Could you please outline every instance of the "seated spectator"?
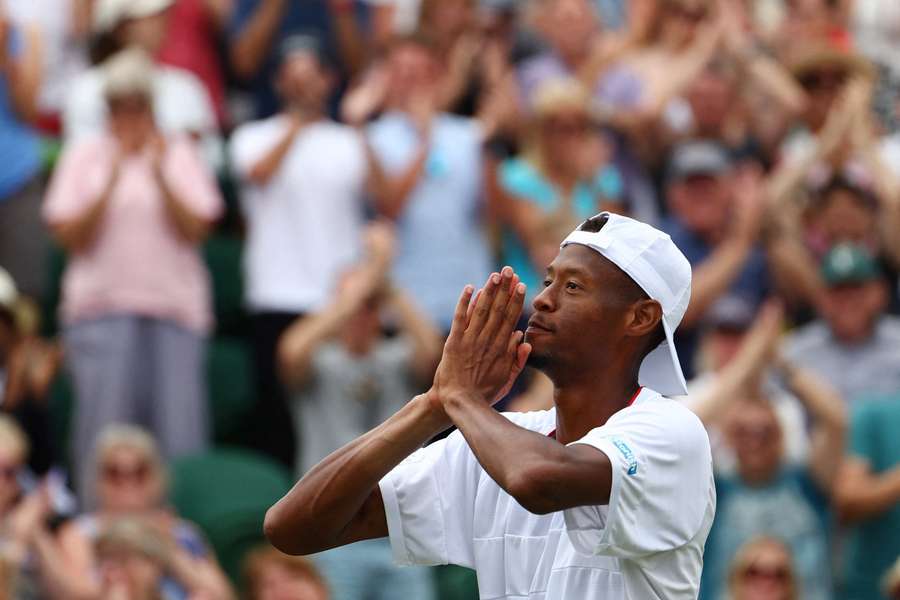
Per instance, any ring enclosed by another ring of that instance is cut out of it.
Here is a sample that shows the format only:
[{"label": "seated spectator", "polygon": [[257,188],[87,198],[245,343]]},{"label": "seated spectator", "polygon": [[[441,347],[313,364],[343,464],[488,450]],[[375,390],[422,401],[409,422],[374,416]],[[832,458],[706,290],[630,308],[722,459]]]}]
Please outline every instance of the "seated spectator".
[{"label": "seated spectator", "polygon": [[445,331],[449,330],[459,289],[471,281],[486,279],[492,265],[486,232],[486,210],[482,195],[482,142],[489,137],[496,123],[492,115],[481,113],[477,119],[469,119],[438,112],[439,70],[434,50],[427,38],[411,37],[398,40],[390,49],[387,59],[389,74],[385,112],[368,127],[368,137],[374,158],[373,193],[377,212],[397,223],[399,246],[393,277],[397,285],[420,302],[427,315]]},{"label": "seated spectator", "polygon": [[304,557],[287,555],[270,546],[261,546],[251,551],[244,560],[244,578],[246,590],[245,600],[329,600],[330,597],[326,583],[311,561]]},{"label": "seated spectator", "polygon": [[39,474],[44,474],[62,455],[62,451],[51,431],[51,422],[48,394],[61,362],[60,349],[56,343],[44,340],[36,335],[33,314],[36,310],[28,301],[19,295],[15,283],[6,271],[0,266],[0,408],[4,413],[12,415],[19,422],[33,442],[29,462],[32,469]]},{"label": "seated spectator", "polygon": [[[124,49],[139,49],[155,59],[158,55],[168,27],[167,13],[174,0],[97,0],[93,10],[93,30],[98,39],[94,46],[99,48],[95,66],[82,73],[73,81],[63,113],[63,133],[66,140],[71,141],[99,135],[106,131],[109,124],[105,88],[105,62]],[[215,110],[203,85],[193,74],[182,69],[160,64],[146,65],[146,76],[152,80],[152,107],[157,127],[165,134],[187,134],[201,140],[205,157],[210,164],[218,166],[221,162],[221,141],[218,134]]]},{"label": "seated spectator", "polygon": [[[717,516],[706,545],[702,597],[713,599],[725,598],[728,564],[742,545],[760,535],[778,535],[786,541],[794,557],[801,598],[812,600],[831,598],[830,564],[827,504],[837,463],[842,453],[845,424],[844,406],[838,395],[812,372],[777,358],[779,320],[773,318],[768,307],[764,319],[747,337],[737,356],[721,370],[702,398],[696,399],[693,408],[707,426],[719,422],[734,451],[736,466],[734,473],[723,473],[716,465]],[[792,464],[785,460],[785,433],[763,386],[763,376],[773,366],[780,375],[785,386],[799,401],[807,413],[810,424],[808,459],[803,463]]]},{"label": "seated spectator", "polygon": [[531,113],[533,122],[527,134],[528,142],[521,156],[507,161],[500,166],[500,183],[509,205],[504,209],[505,219],[511,226],[503,235],[503,263],[511,265],[528,288],[529,298],[533,298],[540,290],[545,268],[556,255],[560,241],[582,221],[604,210],[623,210],[620,203],[621,183],[616,167],[604,163],[608,152],[590,109],[590,100],[586,90],[575,79],[559,79],[546,82],[536,92]]},{"label": "seated spectator", "polygon": [[0,171],[0,265],[9,271],[25,294],[37,297],[43,292],[43,256],[48,247],[48,238],[40,220],[39,207],[43,186],[40,180],[42,168],[42,149],[39,137],[30,125],[37,115],[37,97],[42,84],[40,59],[41,43],[40,33],[33,28],[23,29],[14,25],[7,16],[5,2],[0,5],[0,163],[3,167]]},{"label": "seated spectator", "polygon": [[242,181],[242,199],[247,228],[244,262],[246,304],[252,316],[258,404],[254,420],[253,446],[292,467],[295,452],[284,395],[276,376],[275,353],[278,338],[293,321],[303,315],[324,308],[339,272],[359,257],[363,214],[363,196],[367,173],[366,153],[362,137],[350,128],[327,118],[326,102],[336,76],[324,61],[318,41],[310,36],[292,36],[282,43],[278,85],[282,100],[282,111],[274,117],[242,125],[234,133],[231,144],[232,165]]},{"label": "seated spectator", "polygon": [[205,336],[212,323],[208,276],[198,248],[223,206],[213,179],[190,139],[159,134],[151,107],[152,69],[141,51],[134,50],[118,55],[104,67],[106,96],[109,109],[109,134],[74,142],[66,146],[45,200],[44,213],[51,230],[70,255],[63,280],[61,314],[67,365],[72,374],[76,403],[73,434],[73,452],[82,499],[86,499],[88,456],[96,435],[109,422],[143,422],[157,434],[167,458],[204,449],[209,436],[204,373]]},{"label": "seated spectator", "polygon": [[[843,550],[841,598],[857,600],[875,600],[897,596],[882,595],[879,586],[883,576],[900,555],[900,439],[897,435],[896,425],[900,416],[900,388],[896,388],[893,392],[866,400],[852,407],[848,449],[835,480],[835,502],[841,521],[851,527]],[[849,375],[854,367],[845,367],[844,372]]]},{"label": "seated spectator", "polygon": [[[100,581],[97,599],[135,600],[178,597],[195,598],[231,598],[230,594],[212,592],[203,585],[201,579],[185,571],[191,565],[180,565],[178,550],[171,547],[171,543],[157,527],[139,519],[124,517],[112,521],[104,527],[94,544]],[[183,589],[183,593],[174,592],[175,585]]]},{"label": "seated spectator", "polygon": [[[106,568],[125,569],[119,577],[129,575],[128,561],[122,564],[122,549],[150,560],[135,575],[153,573],[160,594],[166,598],[189,598],[200,597],[227,600],[233,598],[229,583],[204,540],[193,524],[179,518],[165,507],[166,491],[166,471],[154,440],[147,432],[132,426],[112,425],[105,428],[97,439],[92,458],[92,469],[98,508],[64,524],[58,534],[63,563],[69,575],[66,597],[94,597],[120,582]],[[164,568],[165,574],[160,578],[158,572]]]},{"label": "seated spectator", "polygon": [[728,582],[729,600],[798,600],[803,597],[800,591],[789,548],[776,538],[760,537],[745,544],[737,553],[731,565]]},{"label": "seated spectator", "polygon": [[798,364],[816,372],[838,390],[846,402],[853,403],[862,396],[883,393],[896,393],[900,387],[900,319],[885,314],[888,300],[888,291],[883,272],[873,256],[863,246],[842,244],[833,248],[822,260],[821,274],[827,288],[823,296],[820,318],[795,330],[786,342],[786,355]]},{"label": "seated spectator", "polygon": [[[288,329],[279,344],[279,361],[284,379],[293,391],[296,426],[303,445],[298,461],[298,475],[305,474],[330,453],[386,420],[432,380],[442,349],[439,330],[419,313],[405,294],[390,287],[388,279],[393,251],[393,242],[389,227],[379,223],[368,230],[368,253],[364,263],[344,275],[339,282],[334,300],[322,310],[297,322]],[[347,600],[361,600],[371,596],[425,599],[432,597],[430,573],[422,568],[393,570],[391,546],[387,538],[366,541],[325,552],[315,556],[336,597]],[[389,310],[395,315],[398,334],[390,339],[383,334],[383,324]]]}]

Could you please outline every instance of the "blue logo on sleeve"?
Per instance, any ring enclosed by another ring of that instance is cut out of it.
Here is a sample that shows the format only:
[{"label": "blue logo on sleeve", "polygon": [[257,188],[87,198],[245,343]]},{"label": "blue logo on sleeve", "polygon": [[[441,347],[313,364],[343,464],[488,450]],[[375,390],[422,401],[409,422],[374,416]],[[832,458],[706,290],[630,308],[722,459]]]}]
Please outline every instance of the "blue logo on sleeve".
[{"label": "blue logo on sleeve", "polygon": [[628,463],[627,475],[631,476],[636,475],[638,466],[636,459],[631,449],[625,442],[618,438],[612,438],[611,441],[620,452]]}]

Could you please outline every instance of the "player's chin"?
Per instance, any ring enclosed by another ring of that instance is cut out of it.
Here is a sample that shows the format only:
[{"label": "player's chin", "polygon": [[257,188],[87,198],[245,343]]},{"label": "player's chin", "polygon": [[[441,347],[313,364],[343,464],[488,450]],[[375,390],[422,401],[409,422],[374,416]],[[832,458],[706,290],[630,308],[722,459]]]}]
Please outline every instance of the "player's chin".
[{"label": "player's chin", "polygon": [[533,340],[525,340],[532,344],[532,349],[527,360],[526,365],[535,369],[543,371],[552,363],[552,354],[546,350],[540,347],[540,343],[536,344]]}]

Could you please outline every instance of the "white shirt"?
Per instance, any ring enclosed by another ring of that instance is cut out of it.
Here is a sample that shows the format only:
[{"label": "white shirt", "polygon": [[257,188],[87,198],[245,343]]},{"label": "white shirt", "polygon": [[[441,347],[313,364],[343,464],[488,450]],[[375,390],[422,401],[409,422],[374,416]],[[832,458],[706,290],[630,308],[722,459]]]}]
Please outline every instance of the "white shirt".
[{"label": "white shirt", "polygon": [[[645,387],[631,406],[623,409],[575,443],[588,444],[607,454],[612,464],[612,487],[609,505],[579,507],[545,515],[535,515],[525,510],[486,474],[459,431],[409,456],[380,482],[393,552],[398,564],[456,564],[476,569],[481,600],[611,600],[694,599],[698,596],[704,545],[715,514],[715,492],[709,441],[700,420],[684,406]],[[504,415],[519,426],[547,435],[556,428],[556,415],[554,410]]]},{"label": "white shirt", "polygon": [[88,68],[88,62],[83,42],[72,35],[72,20],[73,4],[72,0],[29,0],[6,2],[5,6],[12,21],[20,27],[36,26],[40,31],[43,44],[43,72],[39,100],[39,105],[42,110],[55,113],[61,110],[73,79],[81,72]]},{"label": "white shirt", "polygon": [[232,165],[243,180],[242,202],[248,228],[244,257],[246,301],[252,311],[308,312],[322,308],[333,290],[338,275],[358,258],[363,219],[363,194],[367,168],[364,146],[360,137],[352,128],[325,120],[305,126],[296,136],[280,167],[268,182],[262,185],[252,184],[247,178],[253,166],[284,138],[290,126],[288,119],[281,114],[264,120],[245,124],[236,130],[231,141]]}]

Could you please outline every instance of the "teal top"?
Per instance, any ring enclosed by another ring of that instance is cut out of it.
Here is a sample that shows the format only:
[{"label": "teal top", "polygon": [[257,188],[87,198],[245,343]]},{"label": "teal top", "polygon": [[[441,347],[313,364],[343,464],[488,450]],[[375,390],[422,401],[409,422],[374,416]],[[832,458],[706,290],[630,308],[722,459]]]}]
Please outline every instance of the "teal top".
[{"label": "teal top", "polygon": [[[884,574],[900,556],[900,503],[895,503],[892,508],[859,524],[851,530],[847,541],[844,565],[844,589],[840,596],[843,600],[883,600],[879,587]],[[900,422],[900,395],[870,399],[862,399],[853,404],[848,449],[849,453],[868,462],[873,474],[879,475],[900,466],[900,437],[897,433]]]},{"label": "teal top", "polygon": [[[521,157],[505,160],[500,169],[499,178],[502,189],[520,201],[535,205],[545,213],[550,215],[560,207],[560,200],[557,189],[532,165]],[[586,219],[599,212],[599,199],[618,200],[622,197],[622,180],[617,170],[611,166],[606,166],[598,172],[593,181],[579,183],[574,189],[571,206],[575,216],[579,219]],[[502,233],[501,259],[503,264],[511,266],[528,288],[528,304],[540,290],[544,274],[543,270],[546,265],[533,265],[528,251],[525,245],[513,231],[507,228]]]}]

